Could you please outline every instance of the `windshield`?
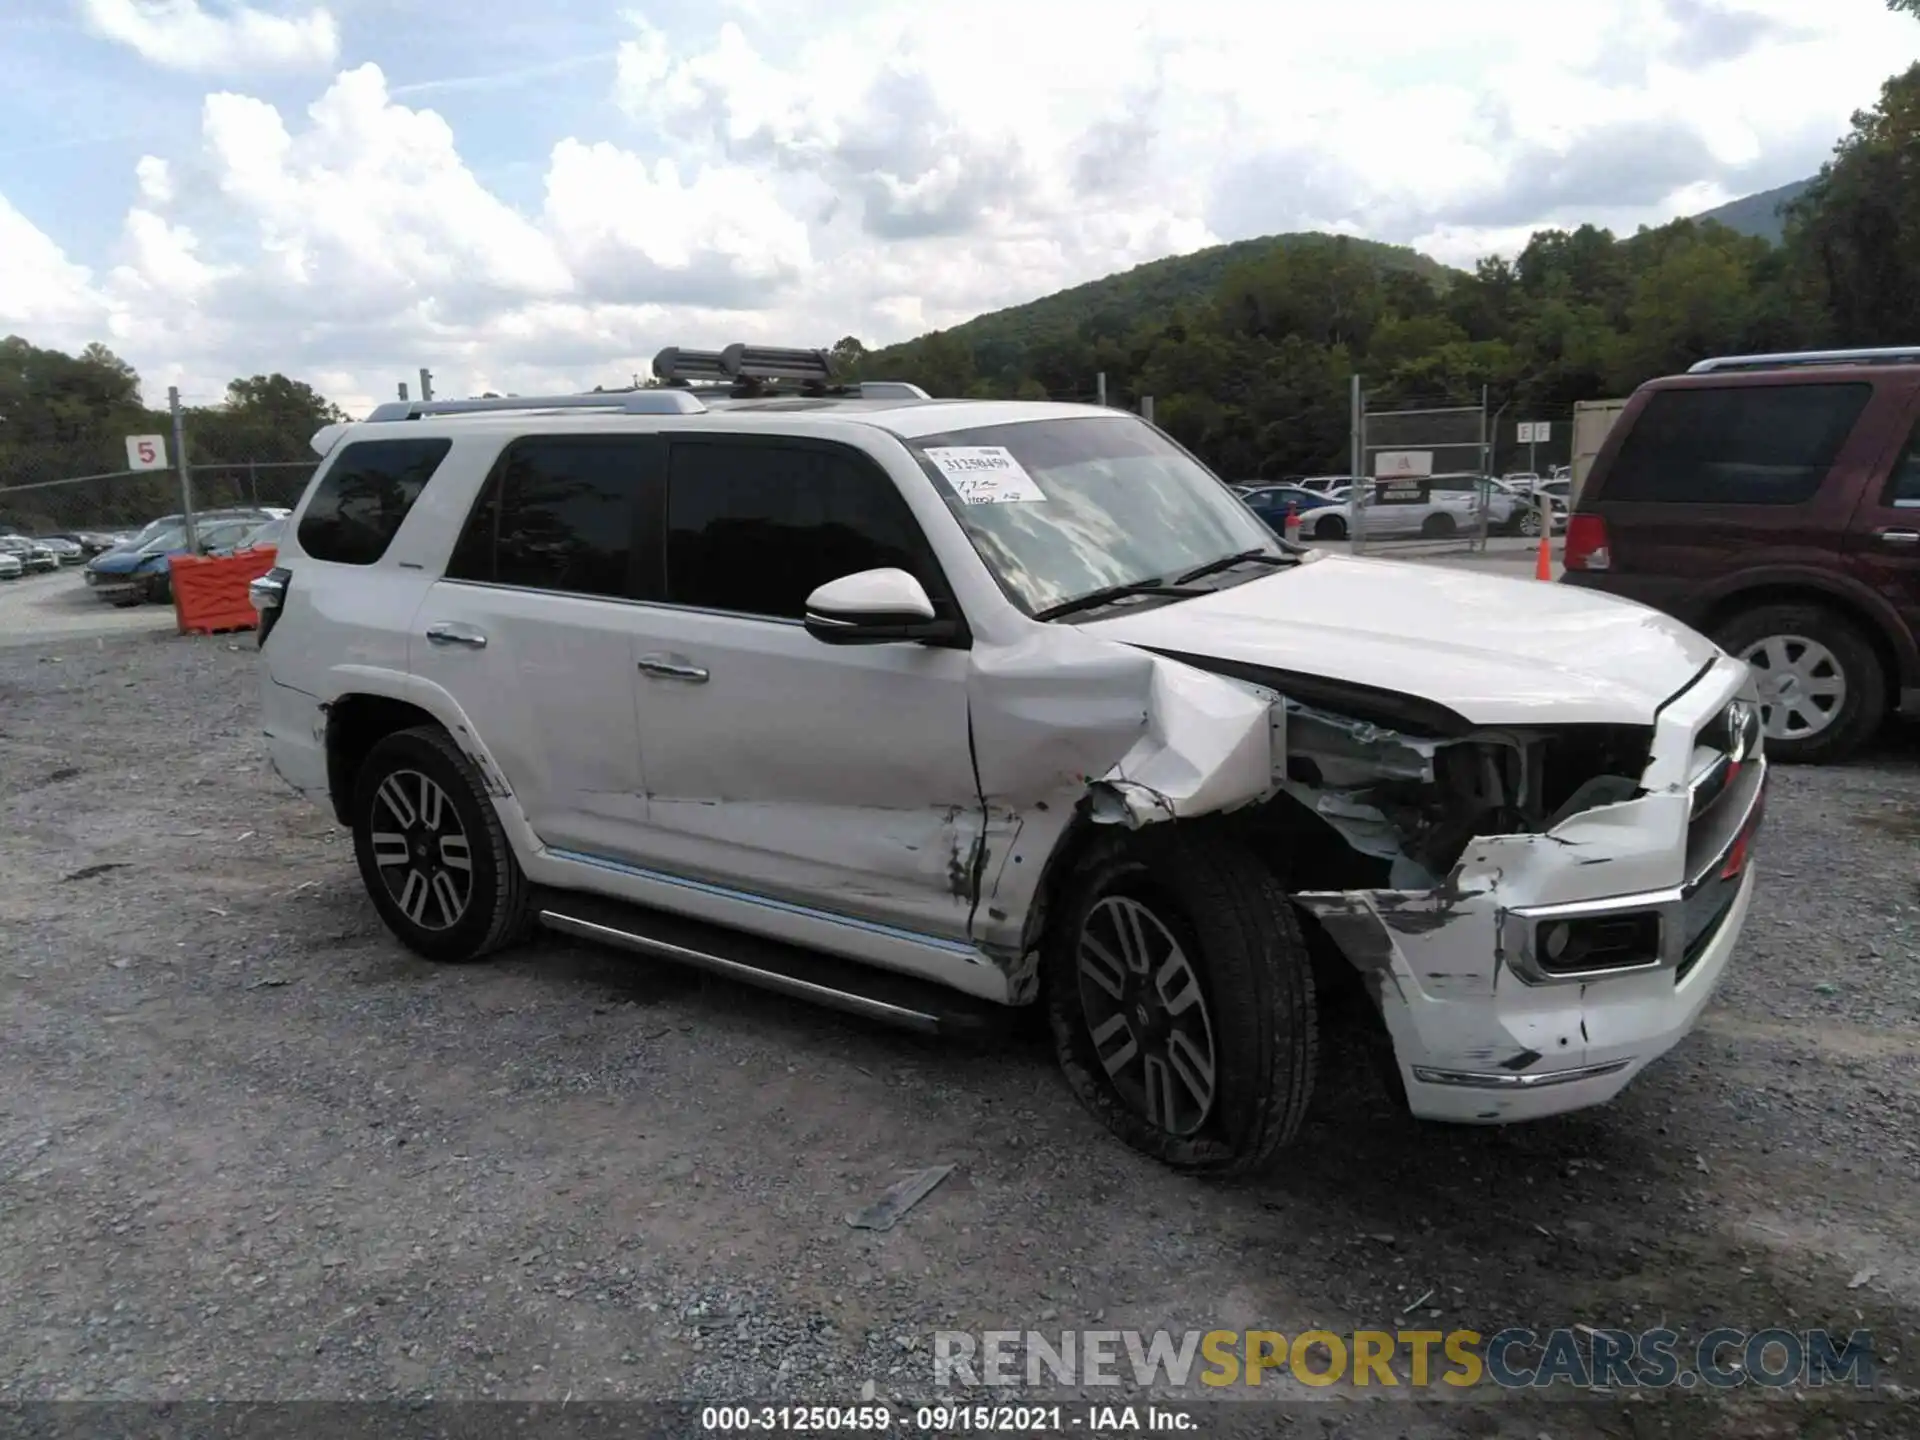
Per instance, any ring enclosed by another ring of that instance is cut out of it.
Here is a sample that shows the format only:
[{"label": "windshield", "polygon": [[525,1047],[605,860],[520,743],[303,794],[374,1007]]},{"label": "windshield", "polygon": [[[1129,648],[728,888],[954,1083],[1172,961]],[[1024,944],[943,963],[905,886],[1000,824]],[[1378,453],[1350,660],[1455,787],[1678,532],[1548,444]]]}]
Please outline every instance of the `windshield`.
[{"label": "windshield", "polygon": [[147,553],[156,553],[184,548],[185,544],[184,528],[176,528],[157,530],[150,526],[148,531],[143,531],[139,548]]},{"label": "windshield", "polygon": [[1241,552],[1280,553],[1273,536],[1225,485],[1170,441],[1137,419],[1118,415],[1028,422],[963,430],[908,442],[940,489],[977,551],[1009,595],[1030,614],[1110,587],[1164,579]]}]

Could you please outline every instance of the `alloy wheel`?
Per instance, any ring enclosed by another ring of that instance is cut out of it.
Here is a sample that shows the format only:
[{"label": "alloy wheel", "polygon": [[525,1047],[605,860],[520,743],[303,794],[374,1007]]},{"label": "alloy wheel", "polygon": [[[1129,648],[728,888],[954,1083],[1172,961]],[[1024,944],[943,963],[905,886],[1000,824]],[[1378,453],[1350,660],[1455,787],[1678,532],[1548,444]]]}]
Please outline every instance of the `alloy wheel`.
[{"label": "alloy wheel", "polygon": [[1755,642],[1741,657],[1754,669],[1766,738],[1777,740],[1804,740],[1820,733],[1835,722],[1845,704],[1848,688],[1845,673],[1830,648],[1803,636],[1776,635]]},{"label": "alloy wheel", "polygon": [[371,827],[369,836],[374,859],[389,895],[407,919],[424,930],[439,931],[455,926],[467,909],[472,889],[471,847],[455,806],[440,785],[418,770],[400,769],[390,772],[376,789]]},{"label": "alloy wheel", "polygon": [[1122,1100],[1152,1124],[1174,1136],[1191,1136],[1201,1129],[1213,1112],[1216,1092],[1216,1054],[1207,1003],[1195,969],[1176,935],[1145,904],[1125,896],[1105,896],[1089,910],[1078,937],[1075,956],[1082,1012],[1099,1062]]}]

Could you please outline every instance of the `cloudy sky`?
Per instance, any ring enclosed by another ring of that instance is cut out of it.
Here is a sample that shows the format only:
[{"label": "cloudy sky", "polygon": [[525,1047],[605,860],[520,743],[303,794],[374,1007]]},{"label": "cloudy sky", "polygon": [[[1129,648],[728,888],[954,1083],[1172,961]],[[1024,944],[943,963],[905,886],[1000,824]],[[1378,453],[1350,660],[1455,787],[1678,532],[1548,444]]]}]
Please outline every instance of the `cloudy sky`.
[{"label": "cloudy sky", "polygon": [[622,383],[665,344],[889,342],[1160,256],[1278,230],[1342,230],[1413,245],[1451,263],[1518,248],[1532,228],[1592,221],[1628,231],[1810,174],[1885,77],[1920,57],[1920,25],[1872,0],[1192,0],[538,0],[3,0],[0,25],[0,331],[69,349],[100,338],[138,366],[152,395],[177,382],[191,400],[215,400],[233,374],[284,370],[357,409],[429,365],[441,395]]}]

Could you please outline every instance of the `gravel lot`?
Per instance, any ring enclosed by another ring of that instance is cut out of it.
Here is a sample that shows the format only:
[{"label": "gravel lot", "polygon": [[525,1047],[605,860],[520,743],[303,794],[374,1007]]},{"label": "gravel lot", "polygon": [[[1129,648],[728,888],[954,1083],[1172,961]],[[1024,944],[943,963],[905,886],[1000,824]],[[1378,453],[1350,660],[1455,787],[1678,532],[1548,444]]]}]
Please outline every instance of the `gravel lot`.
[{"label": "gravel lot", "polygon": [[88,588],[78,567],[70,567],[54,572],[28,576],[0,583],[0,649],[37,644],[54,639],[72,641],[173,630],[176,626],[172,607],[152,604],[120,608],[99,600]]},{"label": "gravel lot", "polygon": [[[1550,1324],[1872,1328],[1878,1338],[1880,1398],[1794,1395],[1685,1406],[1623,1397],[1553,1405],[1212,1405],[1218,1430],[1324,1435],[1916,1434],[1920,1418],[1904,1408],[1920,1287],[1920,736],[1905,730],[1851,768],[1780,772],[1761,854],[1765,878],[1741,954],[1698,1033],[1606,1111],[1504,1131],[1423,1127],[1396,1116],[1355,1047],[1333,1043],[1312,1122],[1277,1174],[1246,1184],[1191,1181],[1129,1154],[1085,1116],[1029,1038],[978,1050],[928,1042],[551,936],[482,968],[440,969],[409,957],[378,924],[330,816],[282,792],[256,740],[252,637],[69,637],[0,650],[0,1213],[0,1399],[788,1397],[837,1402],[927,1394],[934,1329],[1473,1327]],[[891,1233],[858,1232],[843,1219],[907,1170],[939,1162],[957,1170]]]}]

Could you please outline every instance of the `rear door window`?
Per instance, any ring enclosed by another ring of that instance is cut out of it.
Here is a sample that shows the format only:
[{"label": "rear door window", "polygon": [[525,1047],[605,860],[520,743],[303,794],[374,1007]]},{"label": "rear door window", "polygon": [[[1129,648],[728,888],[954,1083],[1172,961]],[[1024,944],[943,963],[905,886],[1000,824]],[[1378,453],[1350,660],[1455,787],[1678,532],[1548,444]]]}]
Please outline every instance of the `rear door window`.
[{"label": "rear door window", "polygon": [[1867,382],[1668,389],[1654,393],[1625,438],[1604,483],[1601,499],[1613,501],[1754,505],[1792,505],[1807,502],[1818,492],[1834,460],[1873,392]]},{"label": "rear door window", "polygon": [[305,510],[298,531],[299,546],[311,558],[338,563],[370,565],[381,559],[417,498],[450,449],[450,440],[415,438],[353,442],[344,448],[321,480]]},{"label": "rear door window", "polygon": [[607,598],[635,598],[634,539],[639,496],[652,440],[637,436],[535,437],[515,441],[501,456],[482,491],[448,565],[447,578]]}]

